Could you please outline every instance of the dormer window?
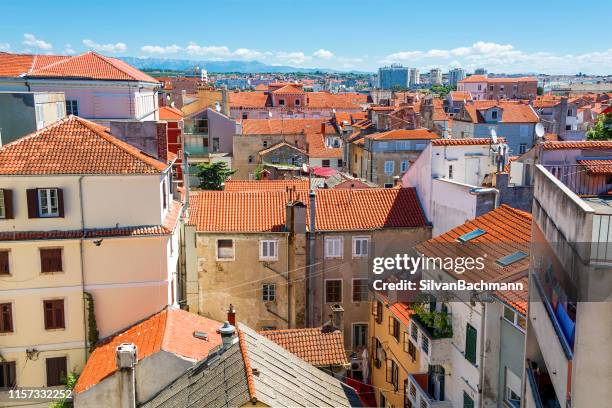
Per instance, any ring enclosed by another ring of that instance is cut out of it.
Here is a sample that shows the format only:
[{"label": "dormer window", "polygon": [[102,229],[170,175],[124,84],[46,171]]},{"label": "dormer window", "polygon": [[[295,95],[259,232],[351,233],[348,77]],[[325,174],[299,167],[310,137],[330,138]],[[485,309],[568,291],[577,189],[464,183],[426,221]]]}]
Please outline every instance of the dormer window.
[{"label": "dormer window", "polygon": [[492,120],[497,120],[498,118],[498,112],[497,110],[493,110],[491,113],[491,116]]}]

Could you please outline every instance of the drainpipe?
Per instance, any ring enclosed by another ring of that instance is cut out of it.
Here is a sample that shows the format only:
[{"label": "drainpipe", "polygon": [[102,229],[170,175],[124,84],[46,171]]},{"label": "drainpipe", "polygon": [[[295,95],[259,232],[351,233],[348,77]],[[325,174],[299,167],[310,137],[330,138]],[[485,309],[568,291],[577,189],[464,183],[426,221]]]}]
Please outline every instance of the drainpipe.
[{"label": "drainpipe", "polygon": [[188,160],[189,154],[183,147],[183,186],[185,194],[185,202],[184,217],[185,219],[189,217],[189,198],[190,178]]},{"label": "drainpipe", "polygon": [[84,210],[83,205],[82,181],[85,176],[81,175],[78,180],[79,188],[80,217],[81,219],[81,237],[79,242],[80,258],[81,287],[82,291],[83,305],[83,315],[84,337],[85,355],[87,359],[88,353],[88,341],[87,318],[85,300],[85,290],[84,267],[84,254],[83,245],[85,234]]},{"label": "drainpipe", "polygon": [[469,190],[469,194],[479,196],[477,195],[482,195],[494,193],[495,195],[495,204],[494,209],[498,208],[500,204],[500,194],[499,190],[495,188],[485,187],[476,187]]},{"label": "drainpipe", "polygon": [[485,344],[487,335],[486,330],[486,318],[487,308],[485,302],[481,302],[482,307],[481,322],[481,326],[480,330],[482,334],[480,341],[480,363],[478,368],[479,370],[479,390],[480,396],[479,400],[479,405],[481,408],[485,407],[484,399],[485,395],[484,388],[485,379],[484,381],[485,351]]},{"label": "drainpipe", "polygon": [[316,245],[315,236],[315,191],[311,188],[309,198],[310,203],[309,207],[310,213],[310,230],[308,238],[309,243],[308,260],[307,297],[308,327],[314,327],[315,322],[314,311],[315,298],[314,294],[315,282],[315,259],[316,261],[315,250]]}]

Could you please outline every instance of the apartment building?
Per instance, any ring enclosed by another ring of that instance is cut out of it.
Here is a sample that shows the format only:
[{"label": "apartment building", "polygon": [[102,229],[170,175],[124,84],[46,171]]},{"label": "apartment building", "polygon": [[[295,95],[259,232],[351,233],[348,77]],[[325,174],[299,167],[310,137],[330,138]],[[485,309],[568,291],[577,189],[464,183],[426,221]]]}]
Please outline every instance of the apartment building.
[{"label": "apartment building", "polygon": [[107,128],[74,116],[69,116],[43,129],[0,148],[0,271],[3,283],[0,298],[3,318],[0,349],[3,386],[58,386],[70,371],[81,371],[89,348],[100,338],[104,338],[168,305],[177,305],[178,220],[182,207],[181,203],[173,200],[171,189],[171,163],[158,161],[112,136]]},{"label": "apartment building", "polygon": [[580,105],[580,101],[576,98],[559,97],[557,96],[548,95],[537,97],[533,103],[534,109],[538,115],[546,133],[555,134],[561,140],[582,140],[586,139],[586,131],[582,128],[578,113]]},{"label": "apartment building", "polygon": [[429,81],[431,85],[441,85],[442,83],[442,72],[440,68],[434,68],[430,70],[429,77]]},{"label": "apartment building", "polygon": [[119,59],[105,56],[90,51],[83,54],[73,56],[63,55],[43,55],[0,53],[0,64],[3,68],[0,78],[0,91],[23,92],[64,92],[66,102],[66,114],[79,116],[96,122],[108,126],[111,120],[158,121],[158,99],[157,94],[160,83],[156,80]]},{"label": "apartment building", "polygon": [[379,68],[378,73],[379,88],[385,90],[399,89],[408,88],[410,81],[409,68],[403,66],[399,64],[393,64],[389,66]]},{"label": "apartment building", "polygon": [[[612,346],[609,341],[612,325],[607,317],[612,314],[612,306],[609,301],[612,290],[611,280],[610,229],[609,190],[605,184],[589,184],[590,175],[595,171],[610,177],[610,161],[594,162],[585,171],[579,171],[583,164],[536,165],[534,171],[534,196],[531,264],[529,276],[530,285],[525,367],[525,378],[522,397],[525,407],[556,406],[575,407],[608,405],[612,398],[612,368],[609,363],[612,356]],[[568,179],[567,174],[576,174],[576,178]]]},{"label": "apartment building", "polygon": [[439,139],[438,135],[426,129],[398,129],[385,132],[367,134],[362,138],[352,141],[350,148],[349,161],[349,172],[356,176],[383,187],[393,187],[400,177],[406,172],[432,140]]},{"label": "apartment building", "polygon": [[535,126],[539,121],[539,117],[532,107],[527,103],[515,101],[481,101],[475,100],[464,104],[460,111],[454,115],[452,122],[452,138],[456,139],[465,138],[490,138],[493,129],[499,137],[504,137],[509,147],[509,154],[514,155],[519,155],[524,153],[536,143],[535,136]]},{"label": "apartment building", "polygon": [[59,92],[0,92],[0,146],[11,142],[21,137],[41,129],[65,117],[66,113],[65,98],[63,93]]},{"label": "apartment building", "polygon": [[489,77],[486,75],[472,75],[457,82],[457,91],[463,91],[470,92],[475,100],[491,100],[514,99],[526,99],[533,100],[537,94],[538,83],[536,77]]},{"label": "apartment building", "polygon": [[[531,214],[503,205],[498,208],[465,223],[439,236],[416,246],[416,253],[430,258],[460,256],[468,259],[481,260],[484,267],[462,270],[437,266],[430,268],[422,268],[416,275],[421,279],[450,283],[460,279],[469,282],[503,282],[509,287],[495,291],[424,291],[428,295],[414,311],[410,331],[415,330],[422,334],[437,328],[440,334],[437,338],[428,336],[420,341],[421,350],[439,358],[426,362],[420,369],[428,375],[423,382],[428,385],[431,400],[436,402],[412,406],[493,407],[521,407],[521,395],[528,295],[528,277],[531,234]],[[441,318],[445,318],[450,327],[435,322]]]},{"label": "apartment building", "polygon": [[[319,190],[309,196],[305,191],[287,192],[284,188],[279,191],[205,191],[191,197],[191,209],[186,233],[188,306],[190,310],[215,319],[221,319],[229,297],[237,310],[249,310],[244,316],[244,322],[257,329],[279,329],[301,327],[320,327],[326,324],[334,312],[342,312],[342,321],[333,325],[343,331],[346,350],[359,350],[366,346],[362,336],[352,337],[353,323],[368,324],[368,274],[370,257],[394,253],[407,245],[412,245],[430,237],[430,229],[423,215],[413,189],[341,189]],[[309,227],[313,218],[316,228]]]}]

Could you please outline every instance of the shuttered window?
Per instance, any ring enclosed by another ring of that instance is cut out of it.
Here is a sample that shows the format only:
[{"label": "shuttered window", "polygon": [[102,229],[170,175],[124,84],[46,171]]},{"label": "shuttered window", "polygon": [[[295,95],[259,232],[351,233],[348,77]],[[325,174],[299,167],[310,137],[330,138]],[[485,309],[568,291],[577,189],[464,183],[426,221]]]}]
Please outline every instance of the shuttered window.
[{"label": "shuttered window", "polygon": [[343,246],[343,237],[326,237],[324,241],[325,245],[325,258],[342,258],[343,254],[342,248]]},{"label": "shuttered window", "polygon": [[0,250],[0,275],[8,275],[10,274],[9,253],[11,253],[7,250]]},{"label": "shuttered window", "polygon": [[67,361],[66,357],[56,357],[52,358],[46,358],[46,365],[47,385],[48,387],[55,386],[65,385],[67,377]]},{"label": "shuttered window", "polygon": [[0,388],[5,388],[14,387],[16,384],[16,363],[13,361],[5,361],[0,363]]},{"label": "shuttered window", "polygon": [[58,188],[38,188],[36,189],[28,189],[26,192],[27,196],[28,214],[28,218],[41,218],[64,217],[64,209],[63,190]]},{"label": "shuttered window", "polygon": [[12,303],[2,303],[0,306],[0,333],[9,333],[13,332]]},{"label": "shuttered window", "polygon": [[463,394],[463,408],[473,408],[475,407],[473,399],[464,391]]},{"label": "shuttered window", "polygon": [[46,273],[59,272],[63,271],[62,258],[62,248],[40,248],[41,273]]},{"label": "shuttered window", "polygon": [[13,205],[12,190],[6,189],[0,189],[0,219],[14,219],[13,209]]},{"label": "shuttered window", "polygon": [[64,299],[56,299],[54,300],[47,300],[43,301],[44,311],[44,322],[46,330],[59,329],[65,328],[64,305]]},{"label": "shuttered window", "polygon": [[327,303],[337,303],[342,302],[342,280],[325,280],[325,298]]},{"label": "shuttered window", "polygon": [[473,327],[467,323],[466,332],[465,358],[473,364],[476,364],[476,352],[477,334],[477,330]]}]

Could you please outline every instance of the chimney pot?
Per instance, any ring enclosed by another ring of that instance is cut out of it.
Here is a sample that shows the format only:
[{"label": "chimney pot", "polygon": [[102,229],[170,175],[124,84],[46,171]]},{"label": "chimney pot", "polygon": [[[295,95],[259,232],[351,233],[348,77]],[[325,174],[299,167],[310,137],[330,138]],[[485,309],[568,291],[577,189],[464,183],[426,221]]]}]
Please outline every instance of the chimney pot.
[{"label": "chimney pot", "polygon": [[219,330],[221,336],[222,342],[222,350],[227,350],[232,344],[235,331],[236,331],[235,326],[231,325],[227,320]]},{"label": "chimney pot", "polygon": [[236,313],[233,305],[231,303],[227,312],[227,317],[229,324],[233,325],[234,327],[236,324]]}]

